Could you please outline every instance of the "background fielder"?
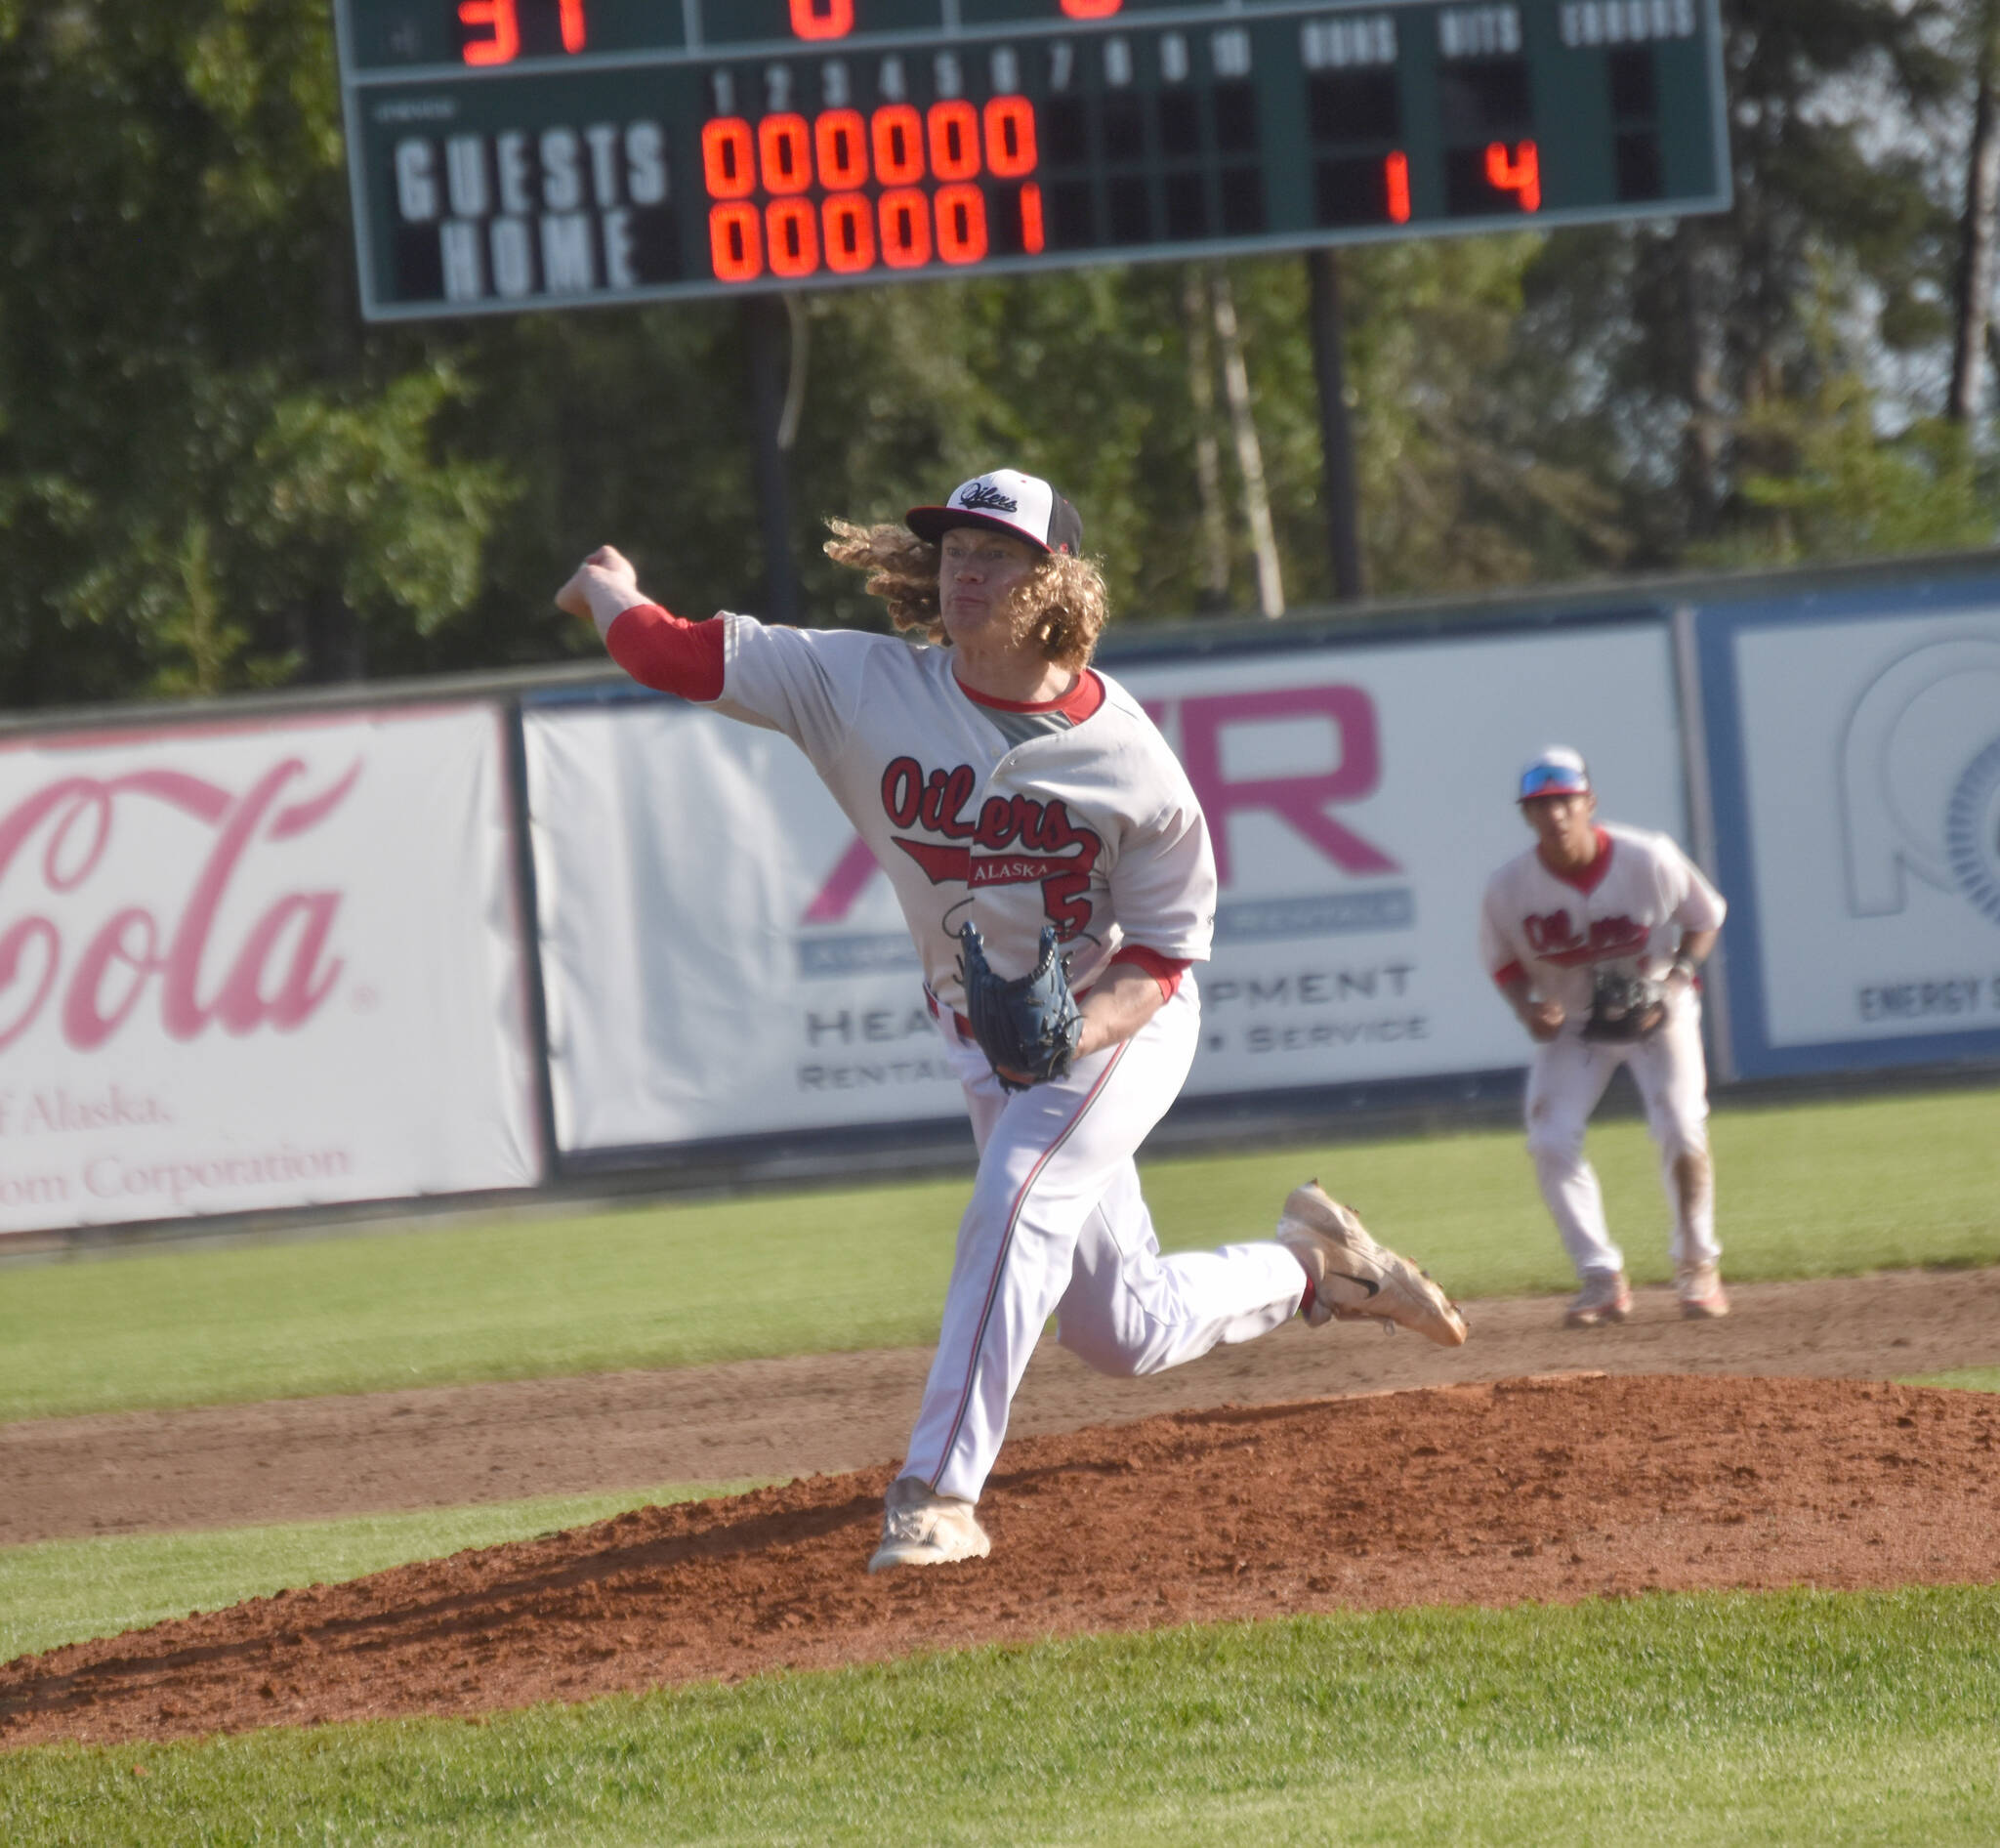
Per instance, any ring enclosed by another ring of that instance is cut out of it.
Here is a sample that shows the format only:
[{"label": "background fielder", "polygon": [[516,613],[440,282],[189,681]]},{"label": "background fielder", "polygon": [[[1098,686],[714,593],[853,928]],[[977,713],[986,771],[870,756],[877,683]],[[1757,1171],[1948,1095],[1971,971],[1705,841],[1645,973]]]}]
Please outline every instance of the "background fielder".
[{"label": "background fielder", "polygon": [[1672,1216],[1671,1251],[1681,1310],[1688,1317],[1721,1317],[1729,1308],[1720,1277],[1696,971],[1711,950],[1726,911],[1720,895],[1667,835],[1596,821],[1596,800],[1583,758],[1567,747],[1552,747],[1525,768],[1518,787],[1520,809],[1538,843],[1495,871],[1485,890],[1479,937],[1484,964],[1535,1043],[1525,1102],[1527,1142],[1543,1196],[1583,1286],[1564,1317],[1573,1327],[1626,1320],[1633,1305],[1621,1251],[1609,1236],[1599,1180],[1583,1154],[1586,1124],[1619,1064],[1632,1069],[1657,1147]]},{"label": "background fielder", "polygon": [[[1063,1344],[1099,1370],[1146,1374],[1274,1328],[1301,1311],[1315,1324],[1343,1315],[1398,1321],[1455,1346],[1465,1325],[1441,1293],[1312,1184],[1291,1195],[1275,1239],[1162,1257],[1134,1167],[1133,1153],[1179,1093],[1199,1039],[1199,996],[1189,969],[1208,955],[1217,883],[1205,819],[1182,768],[1134,698],[1088,664],[1105,614],[1101,576],[1080,555],[1081,524],[1069,503],[1039,479],[1000,470],[962,483],[944,505],[911,510],[906,526],[835,525],[829,555],[865,572],[896,623],[933,646],[878,635],[768,627],[743,614],[688,623],[645,597],[629,563],[607,547],[590,557],[558,596],[562,609],[594,618],[613,657],[637,679],[794,739],[890,876],[925,970],[927,995],[966,1099],[980,1161],[958,1238],[938,1344],[901,1472],[891,1488],[875,1568],[983,1556],[989,1543],[973,1511],[1004,1437],[1010,1402],[1050,1315]],[[1029,970],[1046,928],[1063,945],[1081,1006],[1080,1031],[1045,1082],[1004,1084],[967,1019],[959,932],[972,922],[1001,974]]]}]

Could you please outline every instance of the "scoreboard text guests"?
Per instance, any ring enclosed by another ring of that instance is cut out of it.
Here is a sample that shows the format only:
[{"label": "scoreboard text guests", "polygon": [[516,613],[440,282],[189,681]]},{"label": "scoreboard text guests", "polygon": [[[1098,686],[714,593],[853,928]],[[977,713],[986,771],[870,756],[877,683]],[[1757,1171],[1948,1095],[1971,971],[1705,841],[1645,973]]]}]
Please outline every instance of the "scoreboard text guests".
[{"label": "scoreboard text guests", "polygon": [[1729,196],[1715,0],[1503,0],[1494,4],[1300,5],[1296,0],[335,0],[365,314],[390,318],[1277,249],[1419,233],[1720,210]]}]

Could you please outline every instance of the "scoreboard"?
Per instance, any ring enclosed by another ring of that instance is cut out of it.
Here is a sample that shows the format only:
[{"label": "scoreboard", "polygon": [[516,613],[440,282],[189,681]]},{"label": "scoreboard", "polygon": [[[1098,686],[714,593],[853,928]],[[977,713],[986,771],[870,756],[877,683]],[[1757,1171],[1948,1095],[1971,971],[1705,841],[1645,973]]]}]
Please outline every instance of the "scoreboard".
[{"label": "scoreboard", "polygon": [[681,298],[1134,260],[1271,251],[1396,236],[1722,210],[1729,194],[1717,0],[1379,0],[1378,4],[1196,0],[334,0],[364,315],[380,319]]}]

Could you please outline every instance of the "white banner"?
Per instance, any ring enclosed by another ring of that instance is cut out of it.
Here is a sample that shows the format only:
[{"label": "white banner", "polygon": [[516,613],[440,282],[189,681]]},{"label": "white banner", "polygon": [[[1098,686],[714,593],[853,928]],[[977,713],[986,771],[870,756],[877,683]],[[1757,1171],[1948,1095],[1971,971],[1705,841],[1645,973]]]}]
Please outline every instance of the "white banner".
[{"label": "white banner", "polygon": [[[1652,621],[1455,641],[1213,654],[1111,670],[1148,705],[1187,766],[1214,831],[1223,877],[1215,959],[1199,972],[1206,1031],[1189,1093],[1242,1093],[1507,1068],[1525,1064],[1527,1043],[1477,961],[1477,911],[1486,875],[1530,841],[1512,801],[1519,766],[1548,742],[1572,742],[1591,759],[1607,817],[1683,835],[1684,805],[1666,630]],[[950,1117],[962,1110],[923,1004],[917,961],[887,882],[800,753],[783,738],[666,700],[531,708],[526,733],[559,1148],[598,1152],[804,1128]]]},{"label": "white banner", "polygon": [[0,747],[0,1230],[14,1231],[529,1186],[541,1180],[521,929],[514,895],[502,712],[462,705],[31,738]]},{"label": "white banner", "polygon": [[1739,795],[1754,873],[1758,989],[1768,1045],[1788,1048],[1924,1039],[1948,1058],[1953,1037],[2000,1031],[2000,613],[1989,605],[1939,610],[1935,598],[1920,614],[1889,607],[1876,616],[1740,628],[1732,638],[1744,786]]}]

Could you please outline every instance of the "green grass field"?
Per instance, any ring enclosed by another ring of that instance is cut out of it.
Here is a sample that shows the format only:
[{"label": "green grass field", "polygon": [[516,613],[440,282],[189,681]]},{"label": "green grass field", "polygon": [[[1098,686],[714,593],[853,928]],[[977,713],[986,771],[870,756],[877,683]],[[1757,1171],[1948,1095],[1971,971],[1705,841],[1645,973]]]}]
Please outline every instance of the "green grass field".
[{"label": "green grass field", "polygon": [[[933,1341],[965,1184],[952,1180],[332,1238],[174,1249],[0,1269],[0,1419],[539,1376]],[[1738,1280],[1853,1274],[1890,1267],[2000,1263],[2000,1094],[1957,1093],[1719,1114],[1714,1129],[1727,1274]],[[1268,1234],[1286,1191],[1311,1174],[1355,1204],[1378,1233],[1467,1300],[1574,1287],[1516,1133],[1496,1133],[1149,1162],[1146,1187],[1165,1245],[1205,1245]],[[1591,1145],[1636,1281],[1664,1279],[1666,1215],[1650,1145],[1636,1121],[1603,1124]]]},{"label": "green grass field", "polygon": [[32,1750],[0,1762],[0,1838],[23,1844],[344,1843],[451,1845],[730,1843],[970,1845],[1252,1843],[1665,1844],[1991,1844],[2000,1804],[2000,1594],[1959,1589],[1878,1596],[1706,1596],[1498,1611],[1435,1610],[1178,1630],[926,1657],[874,1668],[753,1681],[456,1722],[354,1725],[172,1746]]},{"label": "green grass field", "polygon": [[[2000,1838],[2000,1592],[1979,1588],[1870,1596],[1684,1598],[1495,1612],[1428,1611],[984,1650],[833,1675],[789,1676],[457,1723],[354,1726],[127,1751],[43,1748],[0,1758],[0,1840],[10,1843],[1321,1842],[1987,1843]],[[963,1184],[946,1182],[301,1240],[179,1247],[112,1258],[0,1267],[0,1419],[698,1362],[931,1340]],[[2000,1096],[1989,1091],[1723,1113],[1715,1132],[1729,1275],[1748,1280],[2000,1262]],[[1196,1246],[1262,1231],[1288,1187],[1313,1172],[1465,1298],[1565,1289],[1569,1281],[1516,1135],[1481,1135],[1149,1163],[1146,1189],[1167,1244]],[[187,1610],[598,1518],[657,1491],[204,1534],[67,1542],[0,1550],[0,1651],[9,1655]],[[1664,1208],[1644,1130],[1625,1120],[1596,1130],[1591,1145],[1638,1280],[1664,1276]],[[2000,1388],[2000,1368],[1946,1375],[1942,1384]]]},{"label": "green grass field", "polygon": [[612,1493],[539,1497],[509,1502],[189,1533],[118,1535],[0,1547],[0,1661],[95,1637],[116,1635],[199,1610],[216,1610],[290,1587],[341,1582],[405,1563],[544,1535],[608,1519],[630,1509],[744,1491],[747,1484],[663,1485]]}]

